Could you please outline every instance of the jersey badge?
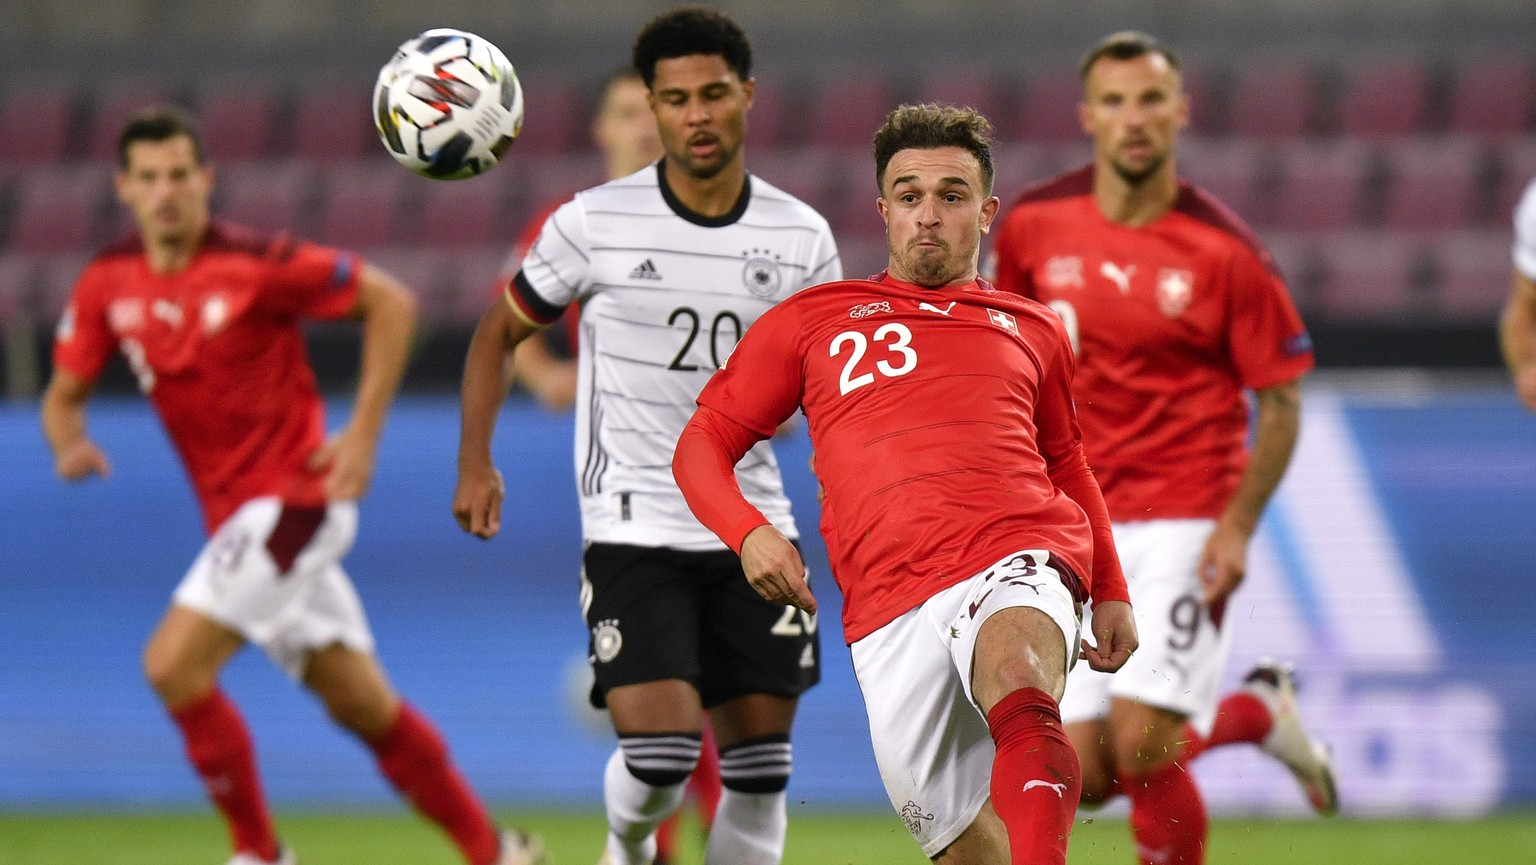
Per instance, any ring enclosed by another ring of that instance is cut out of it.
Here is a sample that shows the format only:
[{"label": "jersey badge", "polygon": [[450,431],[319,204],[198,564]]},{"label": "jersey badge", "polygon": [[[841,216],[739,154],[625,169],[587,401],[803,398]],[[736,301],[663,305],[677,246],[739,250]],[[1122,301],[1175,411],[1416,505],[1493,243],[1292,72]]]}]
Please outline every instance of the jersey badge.
[{"label": "jersey badge", "polygon": [[993,324],[1010,332],[1017,336],[1019,335],[1016,321],[1014,317],[1007,313],[992,309],[988,309],[989,317]]},{"label": "jersey badge", "polygon": [[1130,291],[1130,281],[1136,271],[1136,265],[1132,264],[1125,266],[1123,269],[1111,261],[1104,261],[1100,268],[1100,274],[1114,283],[1123,295],[1128,295]]},{"label": "jersey badge", "polygon": [[228,298],[222,294],[214,294],[204,301],[201,310],[201,317],[202,327],[205,335],[210,336],[220,331],[227,322],[230,314],[230,304]]},{"label": "jersey badge", "polygon": [[616,619],[606,619],[599,622],[592,630],[592,643],[594,656],[598,662],[605,663],[613,661],[621,651],[623,639]]},{"label": "jersey badge", "polygon": [[150,310],[151,316],[163,322],[173,329],[180,327],[184,320],[184,313],[180,304],[162,299],[156,299],[151,305]]},{"label": "jersey badge", "polygon": [[742,272],[743,283],[752,296],[765,300],[775,297],[782,287],[783,279],[778,261],[778,256],[765,249],[753,249],[746,253],[748,257]]},{"label": "jersey badge", "polygon": [[113,332],[120,335],[143,328],[145,317],[145,307],[142,298],[121,298],[111,302],[108,308],[108,322]]},{"label": "jersey badge", "polygon": [[1176,318],[1189,308],[1192,299],[1194,276],[1192,272],[1184,269],[1164,268],[1159,271],[1156,290],[1156,299],[1159,310],[1168,318]]},{"label": "jersey badge", "polygon": [[1044,283],[1049,287],[1057,289],[1086,287],[1083,272],[1083,259],[1078,256],[1056,256],[1047,260],[1045,267]]},{"label": "jersey badge", "polygon": [[910,832],[915,836],[919,836],[923,829],[923,822],[934,820],[934,815],[930,813],[924,813],[924,809],[912,800],[901,808],[900,815]]},{"label": "jersey badge", "polygon": [[849,313],[849,317],[853,319],[862,319],[878,313],[887,313],[894,312],[888,301],[879,301],[864,304],[860,304],[850,308]]},{"label": "jersey badge", "polygon": [[662,278],[652,260],[648,257],[632,270],[629,274],[629,279],[654,280],[661,280]]},{"label": "jersey badge", "polygon": [[921,310],[934,312],[945,316],[949,316],[956,302],[952,301],[945,307],[941,309],[935,305],[925,301],[919,303],[919,309]]}]

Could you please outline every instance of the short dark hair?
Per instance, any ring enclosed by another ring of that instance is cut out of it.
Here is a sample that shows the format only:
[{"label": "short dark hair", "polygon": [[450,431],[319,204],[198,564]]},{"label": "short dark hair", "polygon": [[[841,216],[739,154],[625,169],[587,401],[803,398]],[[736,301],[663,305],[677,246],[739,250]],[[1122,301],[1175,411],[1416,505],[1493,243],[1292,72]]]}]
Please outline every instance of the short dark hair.
[{"label": "short dark hair", "polygon": [[994,177],[994,169],[990,147],[993,125],[981,114],[973,109],[925,103],[917,105],[905,104],[891,110],[881,128],[875,134],[873,142],[877,184],[884,195],[884,175],[889,162],[898,151],[909,149],[936,149],[946,147],[956,147],[969,151],[979,161],[985,186],[984,193],[991,194]]},{"label": "short dark hair", "polygon": [[1080,77],[1085,80],[1094,64],[1106,57],[1118,60],[1129,60],[1152,54],[1162,55],[1172,69],[1179,70],[1180,60],[1176,51],[1143,31],[1125,30],[1110,34],[1090,49],[1084,56],[1079,67]]},{"label": "short dark hair", "polygon": [[192,144],[194,158],[199,165],[204,164],[204,150],[201,126],[191,114],[174,106],[154,106],[137,111],[127,121],[118,138],[118,155],[120,168],[128,168],[128,149],[131,144],[142,141],[160,142],[183,136],[189,138]]},{"label": "short dark hair", "polygon": [[661,60],[694,55],[719,55],[742,81],[751,78],[752,52],[750,41],[745,32],[737,23],[720,11],[704,7],[683,7],[662,14],[651,20],[638,35],[632,50],[632,62],[648,89],[654,84],[656,63]]}]

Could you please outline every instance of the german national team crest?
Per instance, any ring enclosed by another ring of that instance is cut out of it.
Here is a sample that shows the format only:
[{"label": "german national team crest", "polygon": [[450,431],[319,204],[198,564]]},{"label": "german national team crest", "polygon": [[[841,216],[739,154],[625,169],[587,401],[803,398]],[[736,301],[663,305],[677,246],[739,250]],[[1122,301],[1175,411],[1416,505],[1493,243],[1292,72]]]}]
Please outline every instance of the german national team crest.
[{"label": "german national team crest", "polygon": [[743,282],[750,293],[755,297],[762,299],[770,299],[778,294],[782,286],[782,276],[777,257],[770,257],[767,250],[752,249],[743,269]]},{"label": "german national team crest", "polygon": [[1083,288],[1085,284],[1083,273],[1083,258],[1076,256],[1056,256],[1046,260],[1044,281],[1047,286],[1055,289],[1072,288]]},{"label": "german national team crest", "polygon": [[989,317],[993,324],[1009,331],[1016,336],[1019,334],[1015,318],[1010,314],[996,310],[988,309]]},{"label": "german national team crest", "polygon": [[621,651],[623,639],[616,619],[601,620],[592,631],[592,639],[593,653],[596,660],[601,663],[611,662]]},{"label": "german national team crest", "polygon": [[1193,272],[1183,269],[1164,268],[1160,270],[1157,281],[1156,298],[1159,309],[1166,317],[1177,317],[1187,310],[1192,300],[1193,286]]}]

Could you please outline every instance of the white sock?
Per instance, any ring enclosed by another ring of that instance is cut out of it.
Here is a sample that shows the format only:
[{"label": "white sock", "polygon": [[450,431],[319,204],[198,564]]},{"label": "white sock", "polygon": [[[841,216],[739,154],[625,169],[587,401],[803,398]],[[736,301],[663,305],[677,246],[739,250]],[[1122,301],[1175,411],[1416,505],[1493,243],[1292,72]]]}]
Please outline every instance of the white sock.
[{"label": "white sock", "polygon": [[609,827],[606,849],[614,865],[650,865],[656,854],[655,832],[660,823],[678,809],[684,796],[686,781],[667,787],[654,787],[639,780],[627,768],[621,749],[615,749],[606,766],[604,782],[604,797]]},{"label": "white sock", "polygon": [[716,815],[710,830],[705,857],[705,865],[779,865],[783,856],[787,818],[785,793],[744,793],[727,788],[723,789]]}]

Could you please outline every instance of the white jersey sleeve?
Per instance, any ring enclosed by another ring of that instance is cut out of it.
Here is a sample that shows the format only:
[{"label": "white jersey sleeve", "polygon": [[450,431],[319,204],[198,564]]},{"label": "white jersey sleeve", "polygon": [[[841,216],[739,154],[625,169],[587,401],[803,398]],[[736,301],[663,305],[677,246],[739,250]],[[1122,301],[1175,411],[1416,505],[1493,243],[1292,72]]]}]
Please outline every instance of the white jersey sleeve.
[{"label": "white jersey sleeve", "polygon": [[1514,241],[1513,256],[1515,268],[1529,279],[1536,280],[1536,179],[1527,187],[1515,210],[1514,219]]},{"label": "white jersey sleeve", "polygon": [[564,309],[579,298],[589,278],[589,269],[592,258],[585,211],[579,199],[573,199],[560,206],[548,217],[536,241],[529,249],[513,282],[514,306],[535,324],[546,325],[559,318]]}]

